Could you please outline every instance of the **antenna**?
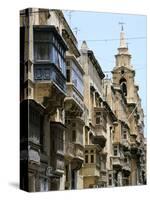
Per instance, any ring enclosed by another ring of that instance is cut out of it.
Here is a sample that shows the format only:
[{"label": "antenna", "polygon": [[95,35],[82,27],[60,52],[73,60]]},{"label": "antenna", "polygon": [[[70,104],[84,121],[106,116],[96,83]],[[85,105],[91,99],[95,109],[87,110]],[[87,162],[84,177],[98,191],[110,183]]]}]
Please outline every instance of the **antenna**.
[{"label": "antenna", "polygon": [[77,36],[77,35],[80,30],[76,27],[74,28],[73,29],[74,33],[75,31],[76,38]]},{"label": "antenna", "polygon": [[71,22],[72,16],[72,12],[75,12],[73,11],[68,11],[69,13],[68,12],[69,19],[69,23],[71,28]]},{"label": "antenna", "polygon": [[121,25],[121,31],[124,31],[124,27],[122,26],[126,23],[122,22],[117,23],[120,25]]}]

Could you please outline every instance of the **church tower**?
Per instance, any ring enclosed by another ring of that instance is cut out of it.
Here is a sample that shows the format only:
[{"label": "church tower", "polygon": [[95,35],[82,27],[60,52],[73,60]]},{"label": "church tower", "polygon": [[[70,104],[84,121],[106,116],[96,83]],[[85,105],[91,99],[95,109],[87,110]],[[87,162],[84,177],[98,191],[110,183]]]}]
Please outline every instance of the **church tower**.
[{"label": "church tower", "polygon": [[113,77],[113,85],[116,87],[120,87],[127,101],[127,103],[135,103],[135,88],[134,81],[135,71],[132,66],[131,63],[131,56],[129,52],[125,37],[125,33],[122,25],[121,31],[120,34],[120,45],[118,49],[118,53],[115,56],[116,61],[115,68],[114,66],[112,73]]}]

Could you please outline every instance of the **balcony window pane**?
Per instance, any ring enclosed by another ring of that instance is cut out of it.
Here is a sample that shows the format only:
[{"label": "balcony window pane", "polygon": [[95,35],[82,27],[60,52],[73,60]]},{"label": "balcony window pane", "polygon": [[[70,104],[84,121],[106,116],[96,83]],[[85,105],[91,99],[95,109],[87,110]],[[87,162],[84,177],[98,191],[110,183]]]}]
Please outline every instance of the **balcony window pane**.
[{"label": "balcony window pane", "polygon": [[75,64],[73,63],[72,77],[72,81],[74,84],[74,85],[81,94],[83,94],[83,78],[81,73]]},{"label": "balcony window pane", "polygon": [[72,132],[72,142],[75,142],[76,140],[76,131],[74,129]]},{"label": "balcony window pane", "polygon": [[97,117],[96,120],[96,124],[100,124],[100,117]]},{"label": "balcony window pane", "polygon": [[45,43],[36,43],[34,49],[35,60],[39,61],[40,60],[50,60],[49,51],[50,53],[50,48],[49,44]]},{"label": "balcony window pane", "polygon": [[118,154],[118,147],[116,146],[114,146],[114,156],[117,156]]},{"label": "balcony window pane", "polygon": [[88,163],[88,155],[85,155],[85,163]]},{"label": "balcony window pane", "polygon": [[91,163],[94,163],[94,155],[91,155]]}]

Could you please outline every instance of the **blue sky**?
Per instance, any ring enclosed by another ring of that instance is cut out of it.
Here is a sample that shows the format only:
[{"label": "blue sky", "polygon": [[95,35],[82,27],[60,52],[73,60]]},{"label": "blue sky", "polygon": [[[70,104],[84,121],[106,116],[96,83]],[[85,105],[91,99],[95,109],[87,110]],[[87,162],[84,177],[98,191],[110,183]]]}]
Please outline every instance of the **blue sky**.
[{"label": "blue sky", "polygon": [[[82,40],[86,40],[89,48],[94,51],[95,55],[101,66],[103,71],[108,71],[108,75],[111,76],[110,70],[111,71],[115,65],[115,59],[114,55],[117,53],[117,49],[119,46],[119,41],[121,26],[117,23],[121,22],[125,22],[124,30],[127,40],[129,51],[132,56],[132,60],[131,62],[136,72],[135,83],[139,85],[139,93],[142,100],[142,106],[146,115],[146,90],[147,86],[146,82],[147,71],[146,73],[147,65],[147,54],[146,56],[147,46],[146,47],[147,41],[146,42],[147,33],[147,28],[146,30],[147,25],[146,16],[142,15],[138,15],[109,13],[91,12],[75,11],[71,12],[71,21],[69,15],[70,11],[64,11],[64,15],[75,34],[78,40],[79,41],[78,46],[80,49]],[[91,40],[106,40],[104,41],[89,41]],[[76,35],[75,28],[79,29]],[[146,125],[146,116],[145,117],[145,127]],[[145,128],[145,136],[146,134],[146,126]],[[115,40],[110,41],[114,38]]]}]

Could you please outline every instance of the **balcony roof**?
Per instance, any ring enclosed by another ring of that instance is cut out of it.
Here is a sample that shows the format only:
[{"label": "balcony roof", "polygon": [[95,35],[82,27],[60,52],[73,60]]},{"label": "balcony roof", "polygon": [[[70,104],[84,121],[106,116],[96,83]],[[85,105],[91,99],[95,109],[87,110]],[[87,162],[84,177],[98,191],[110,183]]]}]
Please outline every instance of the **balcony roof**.
[{"label": "balcony roof", "polygon": [[66,50],[68,50],[68,47],[65,41],[59,33],[55,26],[53,25],[33,25],[33,28],[36,30],[40,30],[38,31],[44,30],[49,32],[53,32],[53,33],[58,40],[64,48]]}]

